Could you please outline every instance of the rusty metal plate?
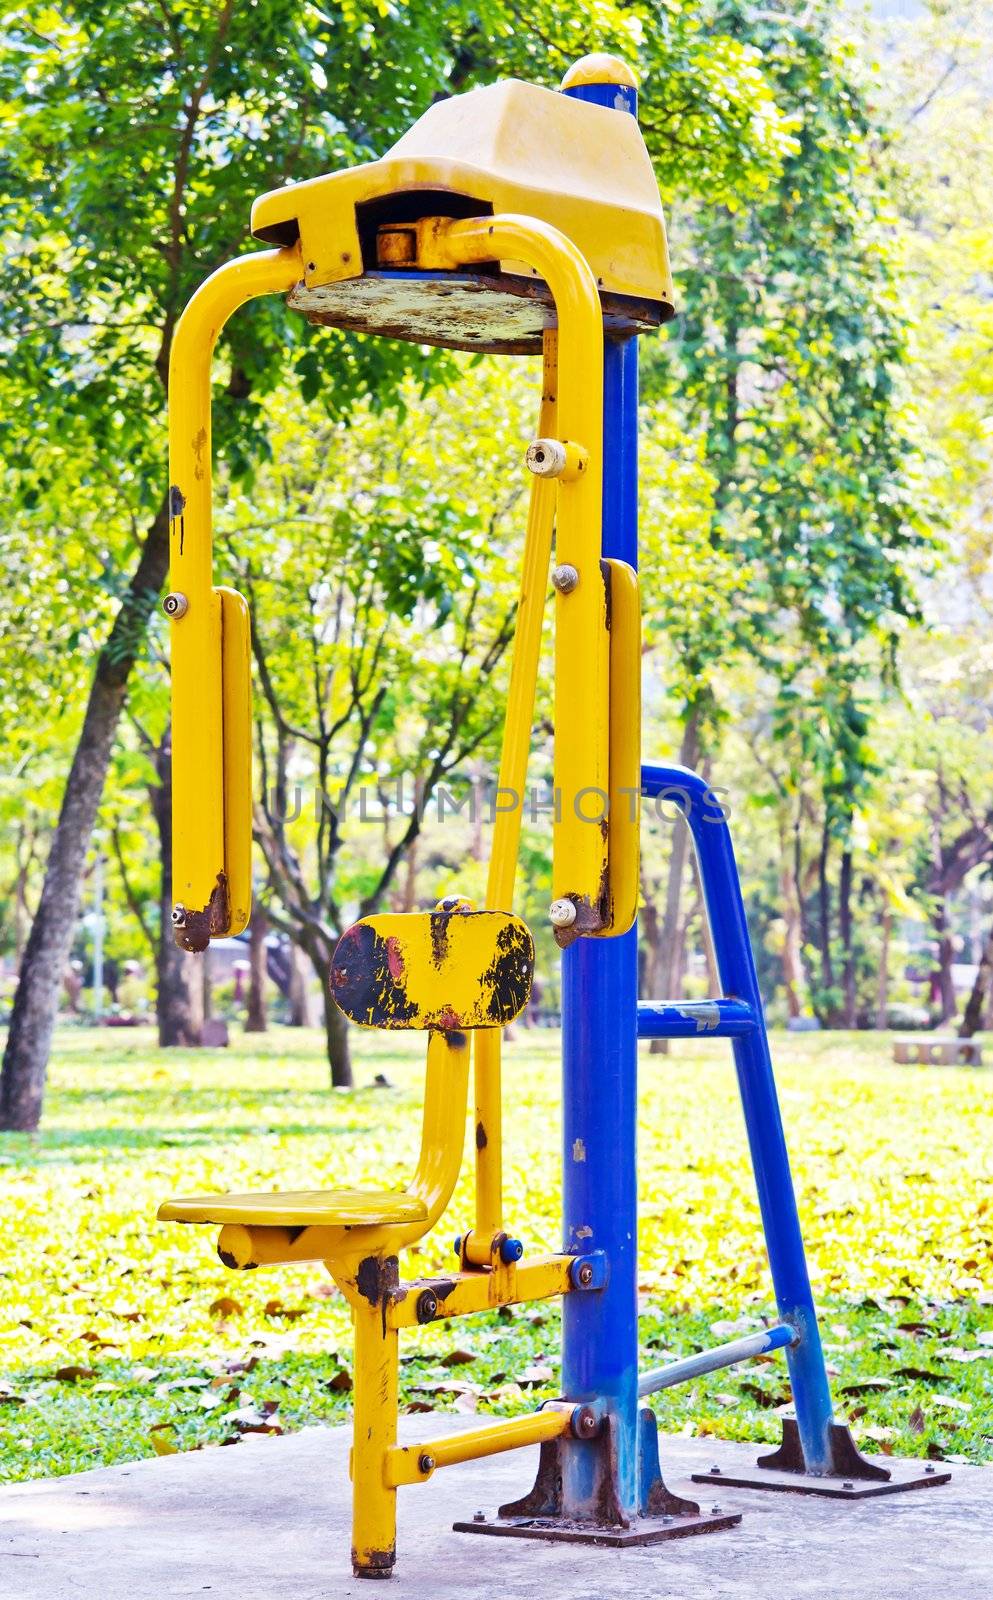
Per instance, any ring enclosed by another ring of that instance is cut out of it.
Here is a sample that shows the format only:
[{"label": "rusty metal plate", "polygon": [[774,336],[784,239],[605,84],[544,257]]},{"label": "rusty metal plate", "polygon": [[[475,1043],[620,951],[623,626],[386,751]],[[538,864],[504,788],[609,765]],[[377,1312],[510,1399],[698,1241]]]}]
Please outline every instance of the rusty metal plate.
[{"label": "rusty metal plate", "polygon": [[[309,289],[302,281],[291,290],[286,303],[315,323],[422,344],[485,353],[540,354],[544,329],[556,327],[555,305],[545,282],[512,274],[459,272],[369,271],[359,277]],[[618,337],[654,330],[673,315],[672,306],[605,292],[601,296],[605,333]]]},{"label": "rusty metal plate", "polygon": [[742,1514],[738,1512],[698,1513],[634,1519],[628,1527],[602,1527],[553,1517],[519,1518],[498,1518],[455,1522],[452,1530],[500,1537],[513,1537],[554,1542],[579,1543],[608,1548],[641,1546],[728,1529],[741,1524]]},{"label": "rusty metal plate", "polygon": [[727,1488],[784,1492],[825,1497],[845,1501],[856,1501],[949,1483],[952,1473],[926,1466],[919,1461],[886,1459],[886,1467],[891,1475],[888,1479],[845,1479],[838,1477],[817,1477],[800,1472],[778,1471],[759,1467],[691,1474],[693,1482],[708,1484],[712,1489]]},{"label": "rusty metal plate", "polygon": [[512,1021],[527,1006],[533,973],[534,947],[529,928],[520,920],[503,912],[436,911],[427,913],[373,915],[352,926],[340,939],[331,963],[331,992],[337,1004],[349,1019],[362,1026],[385,1029],[435,1029],[450,1032],[500,1026]]}]

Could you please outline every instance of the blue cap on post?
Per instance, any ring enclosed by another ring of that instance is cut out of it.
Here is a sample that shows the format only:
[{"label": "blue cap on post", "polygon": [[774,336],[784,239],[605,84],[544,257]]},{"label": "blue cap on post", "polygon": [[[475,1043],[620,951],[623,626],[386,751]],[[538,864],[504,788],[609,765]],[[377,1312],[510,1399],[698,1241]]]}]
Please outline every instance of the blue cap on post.
[{"label": "blue cap on post", "polygon": [[618,57],[602,52],[594,52],[579,59],[566,71],[560,88],[570,97],[636,115],[638,103],[638,80],[630,65]]}]

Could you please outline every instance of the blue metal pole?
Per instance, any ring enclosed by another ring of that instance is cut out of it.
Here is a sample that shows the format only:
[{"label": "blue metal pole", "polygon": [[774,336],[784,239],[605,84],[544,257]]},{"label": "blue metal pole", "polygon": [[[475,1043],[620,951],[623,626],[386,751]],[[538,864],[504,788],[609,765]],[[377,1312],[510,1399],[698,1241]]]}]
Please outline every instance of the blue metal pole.
[{"label": "blue metal pole", "polygon": [[730,831],[723,810],[704,778],[680,767],[647,765],[642,767],[642,791],[648,797],[664,795],[684,811],[695,843],[720,978],[725,995],[745,1003],[758,1019],[758,1027],[733,1039],[735,1062],[770,1266],[780,1316],[795,1327],[800,1339],[786,1351],[792,1390],[807,1472],[818,1476],[831,1472],[831,1443],[832,1403],[810,1282],[748,928]]},{"label": "blue metal pole", "polygon": [[[637,1133],[637,930],[613,939],[580,939],[562,954],[563,1049],[563,1189],[564,1249],[571,1252],[605,1251],[609,1260],[609,1285],[598,1292],[564,1297],[562,1382],[564,1394],[575,1401],[601,1400],[612,1419],[616,1445],[617,1497],[625,1512],[636,1513],[638,1500]],[[637,499],[638,351],[635,337],[623,342],[605,341],[603,554],[637,566]],[[593,1514],[594,1460],[591,1446],[577,1442],[564,1452],[562,1514],[580,1519]],[[574,97],[625,112],[636,112],[636,91],[605,83],[565,91]]]}]

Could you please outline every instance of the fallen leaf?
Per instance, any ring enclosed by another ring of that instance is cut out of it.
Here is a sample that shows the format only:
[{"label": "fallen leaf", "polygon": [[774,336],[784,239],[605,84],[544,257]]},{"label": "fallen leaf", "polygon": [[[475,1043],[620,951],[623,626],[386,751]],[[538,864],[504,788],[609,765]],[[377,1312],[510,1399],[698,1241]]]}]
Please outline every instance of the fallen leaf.
[{"label": "fallen leaf", "polygon": [[517,1382],[523,1387],[536,1386],[553,1380],[554,1374],[551,1367],[543,1363],[533,1363],[526,1366],[519,1375]]},{"label": "fallen leaf", "polygon": [[442,1358],[440,1362],[441,1367],[449,1368],[474,1362],[477,1358],[476,1353],[461,1349],[455,1349]]},{"label": "fallen leaf", "polygon": [[895,1372],[897,1376],[905,1377],[915,1381],[927,1383],[939,1383],[945,1381],[948,1375],[928,1369],[910,1366],[896,1368]]},{"label": "fallen leaf", "polygon": [[74,1382],[86,1379],[92,1379],[95,1375],[94,1369],[78,1365],[67,1365],[56,1370],[53,1377],[59,1381]]},{"label": "fallen leaf", "polygon": [[892,1380],[880,1376],[878,1377],[867,1377],[861,1380],[842,1386],[841,1393],[848,1395],[857,1395],[874,1391],[882,1391],[892,1387]]},{"label": "fallen leaf", "polygon": [[908,1430],[913,1434],[918,1435],[922,1434],[925,1430],[926,1423],[924,1414],[922,1408],[917,1404],[910,1414],[907,1421]]},{"label": "fallen leaf", "polygon": [[325,1387],[334,1392],[350,1392],[353,1388],[353,1380],[350,1374],[345,1370],[341,1368],[331,1379],[327,1380]]},{"label": "fallen leaf", "polygon": [[243,1306],[238,1300],[228,1296],[222,1296],[212,1302],[209,1308],[209,1315],[214,1316],[226,1317],[243,1314]]}]

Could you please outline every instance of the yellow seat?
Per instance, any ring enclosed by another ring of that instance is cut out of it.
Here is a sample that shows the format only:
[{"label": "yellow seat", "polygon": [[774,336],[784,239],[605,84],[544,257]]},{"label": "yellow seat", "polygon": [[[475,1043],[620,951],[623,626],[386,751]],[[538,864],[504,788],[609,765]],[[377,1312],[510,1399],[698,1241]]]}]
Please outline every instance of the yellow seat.
[{"label": "yellow seat", "polygon": [[273,1263],[321,1260],[347,1275],[365,1255],[393,1254],[430,1231],[447,1206],[460,1170],[464,1141],[468,1070],[468,1031],[497,1027],[514,1019],[528,1001],[533,963],[533,942],[526,925],[505,913],[475,911],[455,897],[430,914],[375,915],[362,920],[343,935],[332,959],[331,988],[340,1009],[359,1026],[429,1031],[421,1154],[410,1188],[404,1192],[345,1189],[176,1197],[160,1205],[159,1221],[221,1226],[218,1252],[226,1265],[243,1270]]},{"label": "yellow seat", "polygon": [[161,1204],[157,1214],[160,1221],[287,1227],[355,1227],[426,1222],[428,1211],[423,1200],[413,1194],[397,1192],[371,1192],[349,1189],[319,1191],[291,1191],[266,1194],[227,1194],[176,1198]]}]

